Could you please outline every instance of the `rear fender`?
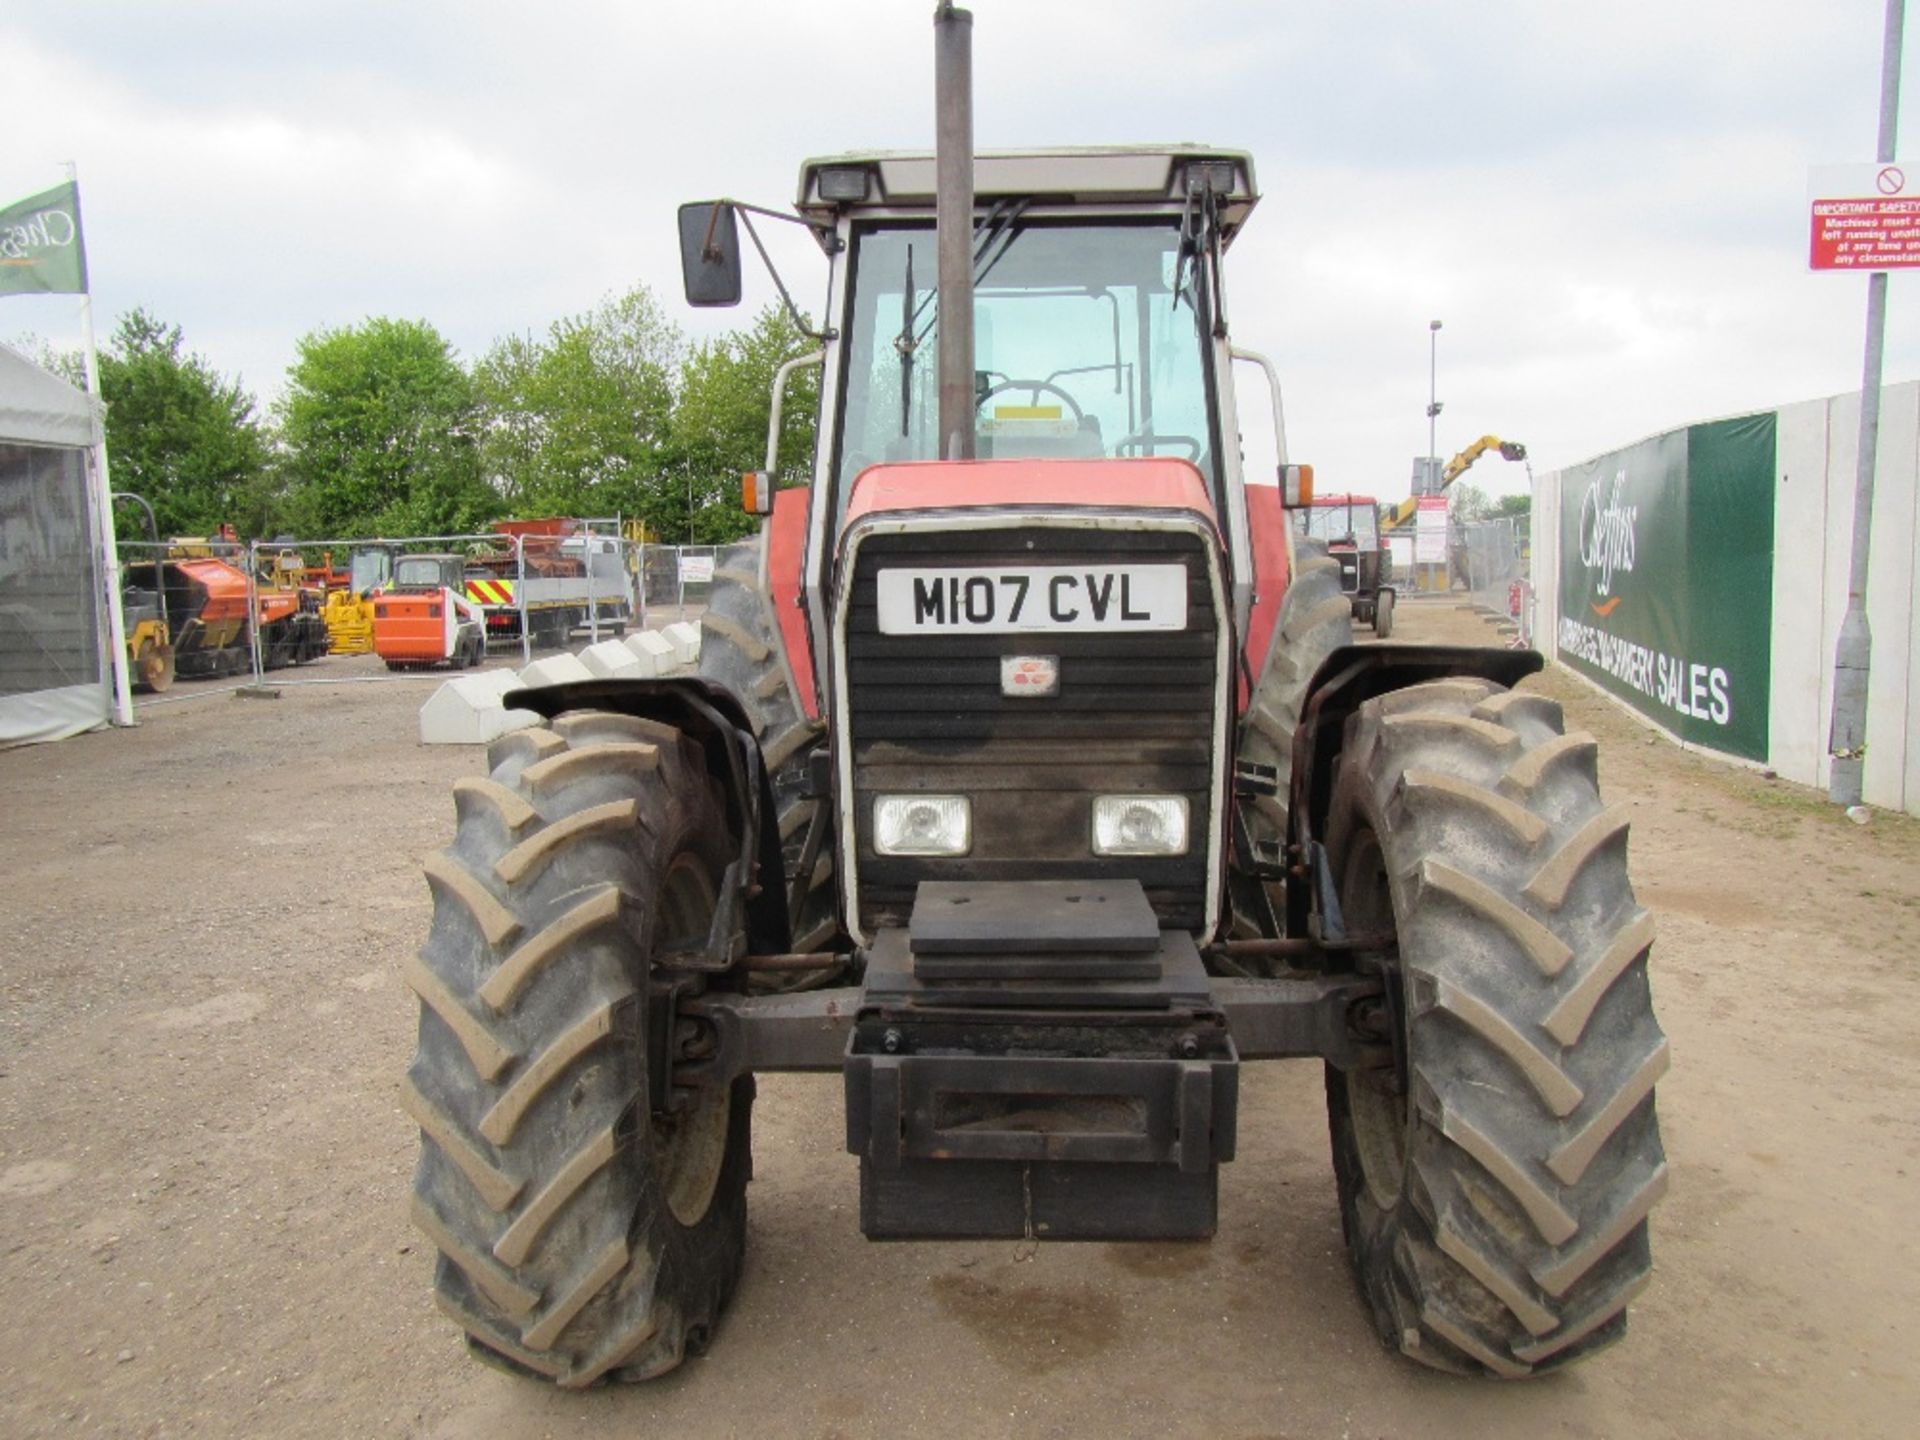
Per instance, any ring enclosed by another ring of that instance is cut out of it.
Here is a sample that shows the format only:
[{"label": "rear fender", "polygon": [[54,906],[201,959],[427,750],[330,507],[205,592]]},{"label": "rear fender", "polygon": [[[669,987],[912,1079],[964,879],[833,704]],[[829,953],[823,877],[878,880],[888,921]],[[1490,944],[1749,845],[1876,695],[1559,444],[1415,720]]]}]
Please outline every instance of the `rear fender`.
[{"label": "rear fender", "polygon": [[1287,863],[1287,934],[1306,934],[1316,845],[1323,840],[1335,775],[1348,719],[1367,700],[1409,686],[1452,677],[1482,678],[1508,688],[1541,669],[1545,661],[1537,651],[1487,647],[1377,643],[1336,648],[1314,675],[1302,705],[1301,722],[1294,736]]},{"label": "rear fender", "polygon": [[657,679],[598,679],[508,692],[502,699],[506,708],[530,710],[547,719],[578,709],[606,710],[652,720],[677,728],[702,747],[709,772],[721,786],[737,857],[728,869],[708,955],[698,968],[723,969],[739,959],[733,939],[742,930],[748,953],[781,954],[791,949],[783,858],[771,783],[744,708],[730,690],[701,677],[683,676]]}]

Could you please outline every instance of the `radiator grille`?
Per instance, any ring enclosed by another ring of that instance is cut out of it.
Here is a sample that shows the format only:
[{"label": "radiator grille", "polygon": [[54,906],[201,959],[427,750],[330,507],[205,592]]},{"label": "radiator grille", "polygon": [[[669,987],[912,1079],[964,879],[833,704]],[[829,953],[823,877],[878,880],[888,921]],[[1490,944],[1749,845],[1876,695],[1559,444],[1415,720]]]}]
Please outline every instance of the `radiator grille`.
[{"label": "radiator grille", "polygon": [[[1218,628],[1203,542],[1188,532],[1119,532],[1037,526],[1030,528],[873,536],[858,549],[847,618],[847,669],[860,911],[863,929],[903,922],[921,880],[1139,879],[1165,927],[1198,930],[1203,924],[1212,845],[1211,798],[1219,782],[1213,734]],[[890,565],[962,567],[1084,563],[1181,563],[1188,573],[1187,629],[1177,632],[901,637],[878,633],[875,576]],[[973,853],[957,859],[882,858],[872,850],[872,802],[876,793],[963,793],[973,800]],[[1095,794],[1172,793],[1188,797],[1190,851],[1166,859],[1100,858],[1091,853],[1091,805]],[[1059,657],[1059,694],[1015,700],[1000,694],[1000,657],[1032,653]]]}]

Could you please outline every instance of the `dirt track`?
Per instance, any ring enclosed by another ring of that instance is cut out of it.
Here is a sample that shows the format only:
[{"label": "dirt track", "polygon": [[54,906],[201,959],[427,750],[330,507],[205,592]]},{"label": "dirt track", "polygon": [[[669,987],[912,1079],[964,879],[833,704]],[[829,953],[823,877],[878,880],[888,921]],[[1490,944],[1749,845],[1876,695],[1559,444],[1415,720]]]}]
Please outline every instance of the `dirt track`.
[{"label": "dirt track", "polygon": [[[140,728],[0,755],[0,1356],[0,1435],[657,1435],[1908,1436],[1920,1401],[1920,1259],[1912,1219],[1920,1183],[1920,825],[1889,815],[1855,828],[1806,791],[1677,753],[1573,681],[1543,682],[1601,742],[1607,795],[1634,806],[1632,860],[1641,896],[1659,915],[1655,995],[1677,1059],[1659,1097],[1675,1188],[1653,1222],[1657,1275],[1623,1344],[1569,1374],[1517,1385],[1457,1381],[1421,1371],[1377,1345],[1344,1266],[1316,1064],[1253,1067],[1243,1079],[1239,1159],[1223,1173],[1220,1236],[1208,1246],[1051,1246],[1027,1261],[1013,1244],[868,1245],[857,1233],[856,1161],[844,1152],[837,1078],[767,1077],[760,1084],[747,1277],[709,1355],[652,1387],[561,1396],[473,1364],[429,1299],[429,1256],[403,1216],[417,1137],[394,1099],[413,1041],[414,1009],[396,965],[423,936],[429,905],[414,862],[451,831],[450,782],[479,768],[477,752],[414,744],[421,685],[289,689],[279,701],[212,698],[151,711]],[[1401,607],[1405,638],[1491,640],[1481,621],[1443,601]]]}]

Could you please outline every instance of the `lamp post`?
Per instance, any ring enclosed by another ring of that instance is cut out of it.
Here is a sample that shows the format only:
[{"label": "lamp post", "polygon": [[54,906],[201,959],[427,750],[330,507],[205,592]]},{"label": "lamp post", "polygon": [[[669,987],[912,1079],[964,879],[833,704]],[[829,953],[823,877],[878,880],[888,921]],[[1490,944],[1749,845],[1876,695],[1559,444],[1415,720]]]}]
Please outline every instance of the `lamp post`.
[{"label": "lamp post", "polygon": [[1436,428],[1437,418],[1443,407],[1437,400],[1437,335],[1442,327],[1442,322],[1437,319],[1430,321],[1430,398],[1426,413],[1429,420],[1428,485],[1433,486],[1437,469]]},{"label": "lamp post", "polygon": [[[1880,408],[1888,273],[1883,270],[1870,273],[1869,284],[1847,608],[1836,643],[1829,739],[1830,768],[1829,797],[1831,802],[1851,809],[1862,804],[1872,637],[1866,606]],[[1905,0],[1886,0],[1877,156],[1883,166],[1895,159]]]},{"label": "lamp post", "polygon": [[[1429,444],[1425,480],[1428,494],[1439,493],[1436,432],[1437,418],[1443,407],[1437,399],[1437,336],[1443,324],[1439,319],[1430,320],[1430,397],[1426,413],[1429,421]],[[1430,588],[1434,588],[1433,577],[1430,563],[1428,580]],[[1418,532],[1418,522],[1416,518],[1416,536]]]}]

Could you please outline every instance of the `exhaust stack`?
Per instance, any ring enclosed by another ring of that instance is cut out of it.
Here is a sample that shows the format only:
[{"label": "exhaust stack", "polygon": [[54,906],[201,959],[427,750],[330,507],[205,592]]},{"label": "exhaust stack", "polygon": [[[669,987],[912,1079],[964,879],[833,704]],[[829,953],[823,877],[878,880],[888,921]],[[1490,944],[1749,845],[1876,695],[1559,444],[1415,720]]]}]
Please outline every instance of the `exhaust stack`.
[{"label": "exhaust stack", "polygon": [[940,457],[950,460],[975,459],[975,431],[973,271],[973,143],[971,79],[972,14],[944,0],[934,14],[936,75],[936,206],[938,273],[938,373]]}]

